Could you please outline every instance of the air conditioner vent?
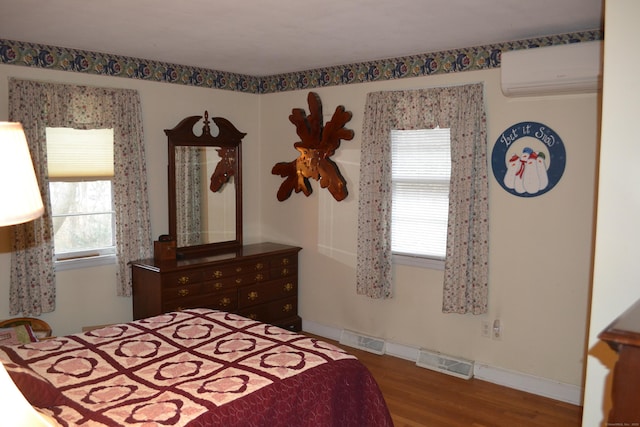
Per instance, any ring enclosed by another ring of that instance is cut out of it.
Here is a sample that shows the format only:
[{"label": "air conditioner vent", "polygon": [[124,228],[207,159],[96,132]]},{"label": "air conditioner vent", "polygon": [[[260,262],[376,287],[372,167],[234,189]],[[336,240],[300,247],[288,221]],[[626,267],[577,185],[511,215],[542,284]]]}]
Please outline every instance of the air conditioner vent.
[{"label": "air conditioner vent", "polygon": [[465,379],[470,379],[473,375],[473,368],[474,362],[472,361],[447,355],[429,350],[421,349],[415,365],[425,368],[451,375]]},{"label": "air conditioner vent", "polygon": [[385,341],[379,338],[372,337],[348,330],[343,330],[339,341],[341,344],[356,348],[373,353],[381,355],[385,353]]},{"label": "air conditioner vent", "polygon": [[602,73],[602,41],[591,41],[543,47],[506,51],[501,54],[501,87],[505,96],[532,96],[595,92],[601,87]]}]

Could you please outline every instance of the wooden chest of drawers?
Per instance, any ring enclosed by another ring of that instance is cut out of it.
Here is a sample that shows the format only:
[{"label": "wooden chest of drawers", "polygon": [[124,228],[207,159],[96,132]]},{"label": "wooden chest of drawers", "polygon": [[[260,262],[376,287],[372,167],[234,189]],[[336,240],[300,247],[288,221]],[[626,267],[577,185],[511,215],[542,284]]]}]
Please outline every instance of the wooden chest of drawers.
[{"label": "wooden chest of drawers", "polygon": [[157,262],[152,259],[141,260],[132,263],[133,292],[133,318],[139,319],[181,309],[202,307],[227,311],[296,331],[301,331],[301,320],[298,314],[298,253],[302,248],[272,243],[261,243],[252,245],[247,245],[236,251],[173,261]]},{"label": "wooden chest of drawers", "polygon": [[640,301],[637,301],[604,330],[599,334],[599,338],[608,343],[611,348],[619,354],[613,372],[613,380],[611,386],[611,399],[612,405],[607,418],[607,425],[614,426],[637,426],[640,422],[640,405],[638,405],[638,396],[640,396]]}]

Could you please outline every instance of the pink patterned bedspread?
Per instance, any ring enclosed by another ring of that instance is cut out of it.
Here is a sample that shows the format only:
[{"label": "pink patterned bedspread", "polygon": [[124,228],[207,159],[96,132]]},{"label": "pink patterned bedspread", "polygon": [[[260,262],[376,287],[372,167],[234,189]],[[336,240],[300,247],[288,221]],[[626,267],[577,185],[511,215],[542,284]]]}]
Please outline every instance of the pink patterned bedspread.
[{"label": "pink patterned bedspread", "polygon": [[62,425],[109,426],[287,426],[393,426],[390,416],[377,384],[367,369],[355,357],[328,343],[228,313],[204,309],[193,309],[163,315],[74,335],[24,345],[0,347],[0,358],[29,401],[56,418]]}]

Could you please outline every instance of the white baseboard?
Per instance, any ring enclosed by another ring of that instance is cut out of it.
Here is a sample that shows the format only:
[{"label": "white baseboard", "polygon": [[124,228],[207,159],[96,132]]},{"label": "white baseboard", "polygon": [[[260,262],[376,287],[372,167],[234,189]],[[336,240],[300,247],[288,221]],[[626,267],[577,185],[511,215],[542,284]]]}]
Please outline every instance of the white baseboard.
[{"label": "white baseboard", "polygon": [[302,327],[303,331],[326,338],[336,341],[339,341],[341,334],[341,329],[323,325],[318,323],[314,322],[307,321],[303,319],[302,323]]},{"label": "white baseboard", "polygon": [[[474,377],[489,382],[564,402],[576,405],[582,405],[582,391],[581,387],[552,380],[475,362],[474,367]],[[338,342],[341,334],[341,329],[303,320],[303,330]],[[394,343],[386,342],[386,354],[396,357],[415,362],[419,354],[419,348]]]},{"label": "white baseboard", "polygon": [[582,388],[574,385],[559,382],[548,379],[478,363],[474,363],[474,377],[483,380],[508,387],[546,397],[576,405],[582,405]]}]

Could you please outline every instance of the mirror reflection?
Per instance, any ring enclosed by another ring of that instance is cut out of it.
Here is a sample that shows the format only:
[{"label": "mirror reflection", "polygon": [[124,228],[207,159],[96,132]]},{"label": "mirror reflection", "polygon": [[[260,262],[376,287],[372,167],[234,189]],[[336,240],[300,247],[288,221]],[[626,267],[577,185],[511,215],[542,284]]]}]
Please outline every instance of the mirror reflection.
[{"label": "mirror reflection", "polygon": [[176,235],[177,247],[190,246],[235,240],[236,232],[235,180],[232,175],[226,182],[216,186],[217,191],[212,191],[211,178],[222,159],[220,149],[212,147],[176,146],[175,152],[176,204]]}]

